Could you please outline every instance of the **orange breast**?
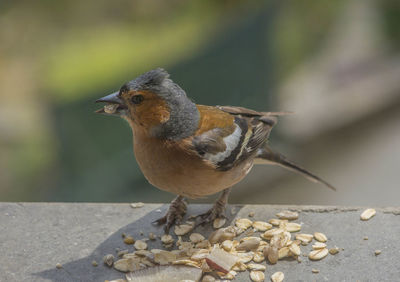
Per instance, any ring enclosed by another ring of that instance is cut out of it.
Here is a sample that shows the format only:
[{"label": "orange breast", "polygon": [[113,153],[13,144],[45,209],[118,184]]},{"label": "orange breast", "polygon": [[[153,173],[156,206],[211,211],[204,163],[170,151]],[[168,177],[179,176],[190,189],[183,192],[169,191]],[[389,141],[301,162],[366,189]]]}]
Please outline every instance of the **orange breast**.
[{"label": "orange breast", "polygon": [[253,164],[252,160],[243,163],[239,166],[228,171],[218,171],[206,163],[195,153],[191,153],[180,146],[176,146],[170,142],[165,142],[155,138],[149,138],[144,135],[137,132],[134,137],[134,152],[139,165],[146,179],[157,188],[190,198],[196,198],[214,194],[224,189],[232,186],[244,178],[251,168]]}]

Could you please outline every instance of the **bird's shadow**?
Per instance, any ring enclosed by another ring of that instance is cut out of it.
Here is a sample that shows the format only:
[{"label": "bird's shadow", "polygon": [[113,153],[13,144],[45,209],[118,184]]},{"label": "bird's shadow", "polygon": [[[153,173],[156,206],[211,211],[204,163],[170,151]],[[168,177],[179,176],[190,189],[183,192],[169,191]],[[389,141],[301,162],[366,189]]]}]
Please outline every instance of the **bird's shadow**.
[{"label": "bird's shadow", "polygon": [[[135,239],[148,238],[149,231],[159,235],[164,234],[163,227],[152,224],[153,221],[157,219],[166,212],[168,205],[163,205],[160,209],[154,209],[135,221],[117,230],[97,247],[89,256],[62,265],[62,268],[54,268],[35,273],[33,275],[50,281],[61,282],[66,281],[70,282],[85,281],[102,281],[123,278],[125,274],[103,264],[103,257],[107,254],[113,254],[117,260],[117,249],[124,250],[134,251],[133,245],[125,245],[122,240],[122,233],[132,235]],[[242,207],[236,206],[228,206],[226,213],[227,217],[226,226],[230,224]],[[198,232],[207,238],[214,231],[210,223],[203,226],[198,226],[191,232]],[[187,214],[198,214],[204,211],[204,205],[189,205]],[[148,249],[163,248],[159,237],[155,240],[147,240]],[[170,233],[176,241],[177,238],[172,227]],[[188,241],[188,235],[182,236],[183,241]],[[97,267],[92,265],[93,260],[99,263]],[[178,248],[174,244],[174,249]]]}]

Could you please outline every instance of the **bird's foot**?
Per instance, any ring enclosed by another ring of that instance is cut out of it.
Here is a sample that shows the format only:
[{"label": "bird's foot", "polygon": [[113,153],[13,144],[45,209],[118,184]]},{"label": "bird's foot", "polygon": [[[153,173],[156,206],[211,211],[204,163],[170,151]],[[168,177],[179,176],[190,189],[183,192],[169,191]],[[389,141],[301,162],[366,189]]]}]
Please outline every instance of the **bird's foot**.
[{"label": "bird's foot", "polygon": [[215,219],[220,218],[226,218],[225,213],[227,203],[222,203],[219,201],[217,201],[213,206],[213,207],[206,212],[198,215],[195,217],[200,218],[200,223],[199,221],[198,225],[203,225],[207,223],[213,222]]},{"label": "bird's foot", "polygon": [[170,227],[174,224],[180,224],[182,221],[183,217],[186,213],[187,207],[187,205],[182,196],[177,196],[171,203],[169,208],[167,212],[164,216],[153,222],[159,225],[165,224],[164,229],[165,233],[169,233]]},{"label": "bird's foot", "polygon": [[215,203],[212,208],[205,213],[201,214],[195,217],[200,217],[201,221],[197,224],[199,225],[203,225],[207,223],[211,222],[218,218],[226,218],[225,213],[228,198],[231,188],[224,189],[221,195]]}]

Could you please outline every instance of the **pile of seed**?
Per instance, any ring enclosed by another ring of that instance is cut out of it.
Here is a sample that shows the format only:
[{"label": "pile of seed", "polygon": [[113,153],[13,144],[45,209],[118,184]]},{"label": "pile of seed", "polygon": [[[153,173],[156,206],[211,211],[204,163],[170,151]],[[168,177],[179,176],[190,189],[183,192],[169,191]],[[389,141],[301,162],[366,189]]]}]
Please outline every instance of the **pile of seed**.
[{"label": "pile of seed", "polygon": [[[207,238],[198,233],[191,233],[188,241],[183,241],[182,236],[188,234],[194,229],[194,222],[189,222],[175,227],[174,231],[178,238],[176,242],[171,235],[163,235],[161,239],[164,249],[153,249],[149,250],[145,239],[135,241],[131,236],[125,236],[123,241],[127,244],[133,244],[136,250],[132,253],[118,253],[121,258],[114,262],[114,258],[111,254],[104,257],[104,263],[122,272],[134,272],[141,269],[158,265],[184,265],[201,269],[203,273],[203,282],[214,281],[218,279],[234,279],[238,272],[249,271],[249,276],[252,281],[265,281],[266,264],[261,264],[264,260],[275,265],[280,259],[289,258],[301,262],[302,251],[300,247],[310,244],[314,239],[313,250],[307,255],[310,260],[321,260],[329,254],[334,255],[339,252],[339,248],[335,247],[328,250],[326,243],[328,239],[323,233],[317,232],[313,234],[300,233],[302,225],[292,221],[298,219],[298,212],[283,211],[276,214],[277,218],[271,219],[267,222],[263,221],[253,221],[247,218],[236,219],[233,226],[223,227],[225,219],[217,219],[212,223],[216,230]],[[270,278],[272,282],[283,281],[285,275],[281,272],[276,272]],[[149,234],[149,240],[156,240],[155,234]],[[313,269],[313,273],[318,273],[318,270]],[[177,249],[172,250],[175,244]]]}]

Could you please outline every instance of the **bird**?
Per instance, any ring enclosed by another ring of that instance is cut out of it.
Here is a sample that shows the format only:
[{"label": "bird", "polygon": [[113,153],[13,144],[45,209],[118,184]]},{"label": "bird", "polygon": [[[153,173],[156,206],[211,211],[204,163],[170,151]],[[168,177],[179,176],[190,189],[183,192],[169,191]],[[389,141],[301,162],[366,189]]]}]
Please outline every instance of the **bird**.
[{"label": "bird", "polygon": [[318,176],[299,166],[271,148],[269,144],[269,135],[279,116],[289,114],[285,112],[260,112],[242,107],[228,106],[211,106],[195,104],[181,87],[171,80],[169,73],[161,68],[155,68],[126,83],[116,92],[96,100],[96,103],[106,103],[97,113],[120,117],[126,120],[132,129],[134,154],[141,171],[150,184],[160,189],[177,195],[171,203],[165,215],[153,223],[164,225],[164,229],[167,234],[171,227],[181,223],[187,209],[186,198],[194,199],[204,197],[221,192],[220,196],[209,210],[197,216],[200,220],[200,224],[206,224],[218,218],[225,218],[225,212],[231,188],[245,177],[255,164],[274,164],[299,173],[312,181],[321,183],[334,190],[333,186]]}]

